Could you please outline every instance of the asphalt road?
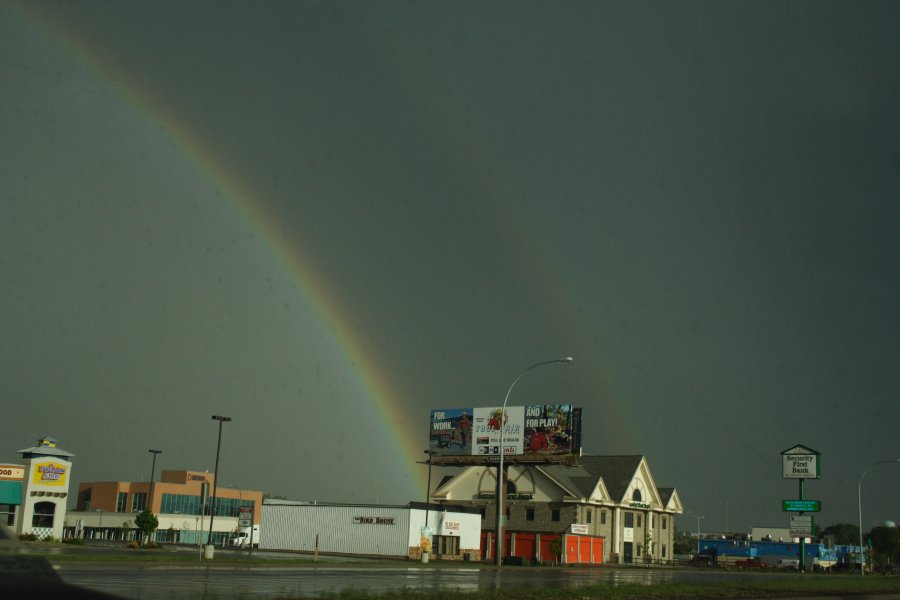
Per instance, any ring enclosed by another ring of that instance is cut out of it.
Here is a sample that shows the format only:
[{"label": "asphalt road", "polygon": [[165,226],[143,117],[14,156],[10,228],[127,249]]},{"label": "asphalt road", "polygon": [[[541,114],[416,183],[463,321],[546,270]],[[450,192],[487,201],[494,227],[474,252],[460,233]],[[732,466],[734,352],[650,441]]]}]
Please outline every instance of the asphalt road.
[{"label": "asphalt road", "polygon": [[103,566],[75,563],[59,565],[57,572],[66,583],[128,598],[147,600],[266,598],[289,595],[311,598],[319,597],[326,593],[352,589],[380,592],[399,589],[457,589],[471,591],[492,589],[500,587],[547,586],[580,586],[592,583],[636,583],[651,584],[674,580],[679,576],[672,571],[633,569],[531,569],[509,568],[499,572],[492,568],[358,567],[336,566],[292,567],[148,566],[127,565]]}]

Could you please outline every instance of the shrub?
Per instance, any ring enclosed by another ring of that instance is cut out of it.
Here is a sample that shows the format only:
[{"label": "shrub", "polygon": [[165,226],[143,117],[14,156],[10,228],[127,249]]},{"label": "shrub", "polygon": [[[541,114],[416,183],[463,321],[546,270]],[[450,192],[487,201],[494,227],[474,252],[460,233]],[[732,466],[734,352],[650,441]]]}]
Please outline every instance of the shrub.
[{"label": "shrub", "polygon": [[38,541],[38,537],[34,534],[33,533],[30,533],[26,534],[21,534],[18,536],[21,541]]},{"label": "shrub", "polygon": [[62,541],[63,544],[74,545],[82,546],[85,545],[85,540],[80,538],[64,538]]},{"label": "shrub", "polygon": [[140,546],[139,542],[133,540],[126,542],[126,548],[134,549],[138,549],[141,547]]}]

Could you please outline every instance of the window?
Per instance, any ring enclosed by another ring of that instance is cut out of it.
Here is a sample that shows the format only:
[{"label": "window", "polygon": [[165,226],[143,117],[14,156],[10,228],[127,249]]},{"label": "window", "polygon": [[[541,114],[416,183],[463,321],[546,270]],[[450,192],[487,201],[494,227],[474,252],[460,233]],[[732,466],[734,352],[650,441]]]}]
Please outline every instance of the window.
[{"label": "window", "polygon": [[637,518],[637,522],[636,526],[641,528],[642,524],[642,517],[639,513],[636,517]]},{"label": "window", "polygon": [[526,511],[526,521],[534,521],[535,519],[535,509],[533,508],[527,508]]},{"label": "window", "polygon": [[633,492],[632,500],[636,502],[641,502],[642,500],[642,495],[640,490],[636,488]]},{"label": "window", "polygon": [[592,511],[588,508],[586,511],[586,523],[588,524],[592,523]]},{"label": "window", "polygon": [[557,522],[560,521],[560,510],[558,509],[552,509],[551,512],[551,521]]},{"label": "window", "polygon": [[127,494],[126,492],[119,492],[117,496],[116,512],[126,512],[126,508]]},{"label": "window", "polygon": [[459,536],[449,536],[435,535],[433,538],[433,550],[436,555],[459,555]]},{"label": "window", "polygon": [[667,520],[666,516],[662,516],[661,521],[661,525],[663,530],[665,530],[667,527]]},{"label": "window", "polygon": [[51,502],[39,502],[34,505],[34,512],[32,522],[32,527],[53,528],[54,518],[56,505]]},{"label": "window", "polygon": [[666,558],[667,547],[664,543],[661,548],[661,554],[662,558]]},{"label": "window", "polygon": [[0,522],[10,527],[14,526],[16,511],[16,505],[10,504],[0,504]]},{"label": "window", "polygon": [[651,528],[655,528],[656,525],[655,520],[655,514],[651,514]]},{"label": "window", "polygon": [[624,527],[629,528],[634,528],[634,513],[630,512],[624,512]]},{"label": "window", "polygon": [[607,514],[605,510],[601,510],[600,515],[600,523],[605,526],[607,519]]},{"label": "window", "polygon": [[143,511],[146,507],[147,493],[136,493],[132,495],[132,512],[138,512]]},{"label": "window", "polygon": [[76,510],[79,511],[87,512],[91,511],[90,502],[91,504],[91,488],[83,491],[82,490],[79,494],[76,506]]}]

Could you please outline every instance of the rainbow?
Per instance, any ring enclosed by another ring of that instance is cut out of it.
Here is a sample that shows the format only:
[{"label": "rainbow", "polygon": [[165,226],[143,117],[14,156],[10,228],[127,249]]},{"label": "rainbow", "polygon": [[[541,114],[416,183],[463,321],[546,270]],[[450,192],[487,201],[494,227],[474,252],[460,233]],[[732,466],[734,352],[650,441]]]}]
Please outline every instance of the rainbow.
[{"label": "rainbow", "polygon": [[[297,240],[291,238],[279,227],[275,217],[252,199],[263,196],[240,176],[240,170],[225,162],[206,141],[194,133],[188,125],[166,111],[154,92],[136,78],[124,79],[118,72],[115,80],[103,74],[108,70],[101,54],[87,39],[40,13],[25,1],[17,6],[20,17],[29,28],[81,64],[118,97],[159,130],[184,157],[239,214],[265,243],[270,252],[297,284],[300,290],[315,310],[325,330],[331,333],[350,368],[354,370],[361,386],[371,398],[384,430],[397,444],[400,464],[406,465],[406,498],[420,498],[426,485],[426,470],[415,462],[420,461],[425,441],[418,436],[412,435],[407,423],[395,416],[404,413],[386,373],[376,368],[366,354],[363,343],[345,315],[349,314],[323,277],[309,264]],[[427,436],[425,418],[420,422],[422,437]]]},{"label": "rainbow", "polygon": [[[410,423],[396,416],[408,413],[386,372],[375,367],[365,350],[364,342],[350,325],[349,312],[321,274],[307,261],[299,242],[280,228],[275,216],[253,199],[265,196],[206,141],[166,108],[166,103],[137,77],[116,70],[115,77],[106,74],[114,69],[106,62],[103,51],[77,32],[43,13],[33,4],[22,2],[13,5],[25,25],[83,66],[99,81],[164,135],[185,159],[237,212],[259,236],[275,259],[292,278],[338,346],[372,403],[386,434],[396,441],[399,463],[406,465],[407,498],[418,498],[426,484],[426,470],[416,463],[421,461],[425,423]],[[535,271],[554,296],[548,299],[559,319],[567,321],[563,329],[572,329],[571,315],[577,315],[571,296],[563,291],[570,289],[562,267],[566,261],[555,260],[558,253],[541,247],[535,221],[526,219],[527,210],[517,209],[498,214],[498,224],[508,230],[516,245],[528,254]],[[442,98],[433,98],[442,108],[440,113],[453,122],[445,124],[446,144],[461,162],[471,167],[470,176],[477,185],[493,190],[511,206],[515,193],[498,182],[496,175],[484,167],[492,161],[473,158],[479,152],[473,140],[467,138],[462,117]],[[600,346],[593,345],[592,356],[576,356],[576,368],[590,369],[596,395],[604,397],[605,417],[624,424],[636,422],[622,414],[622,404],[614,402],[613,377],[601,366],[609,364]],[[601,442],[598,448],[586,437],[590,452],[604,452],[625,444],[634,445],[637,432],[624,426],[612,444]],[[420,425],[423,437],[412,435]],[[511,215],[514,222],[502,222]]]}]

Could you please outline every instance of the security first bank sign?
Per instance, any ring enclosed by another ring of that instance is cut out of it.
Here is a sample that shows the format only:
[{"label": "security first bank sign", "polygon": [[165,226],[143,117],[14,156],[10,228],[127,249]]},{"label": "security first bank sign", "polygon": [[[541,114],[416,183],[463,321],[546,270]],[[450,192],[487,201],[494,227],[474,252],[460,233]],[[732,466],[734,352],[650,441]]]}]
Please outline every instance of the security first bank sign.
[{"label": "security first bank sign", "polygon": [[790,479],[817,479],[821,477],[820,464],[819,458],[820,453],[800,444],[781,453],[783,458],[783,478]]}]

